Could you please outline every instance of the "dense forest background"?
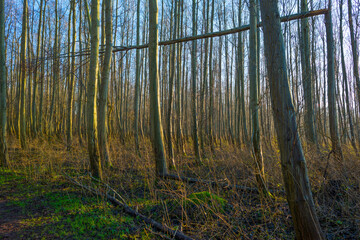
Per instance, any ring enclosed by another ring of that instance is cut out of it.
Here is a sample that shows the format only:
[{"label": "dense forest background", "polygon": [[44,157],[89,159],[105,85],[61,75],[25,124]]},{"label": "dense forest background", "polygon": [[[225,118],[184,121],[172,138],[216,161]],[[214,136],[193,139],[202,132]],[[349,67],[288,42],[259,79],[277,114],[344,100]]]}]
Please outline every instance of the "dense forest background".
[{"label": "dense forest background", "polygon": [[[49,218],[31,226],[34,214],[24,213],[27,217],[16,233],[0,227],[0,233],[9,238],[44,236],[63,238],[167,238],[153,230],[154,224],[140,217],[117,221],[115,216],[124,215],[103,202],[106,198],[116,205],[121,205],[126,213],[133,216],[140,212],[165,228],[159,230],[182,239],[177,232],[201,239],[287,239],[295,236],[299,239],[358,239],[360,235],[359,149],[360,137],[360,79],[359,74],[360,0],[319,1],[315,0],[262,1],[252,0],[102,0],[22,0],[0,0],[0,64],[0,118],[1,208],[14,204]],[[80,219],[67,219],[68,209],[56,209],[46,213],[29,206],[43,204],[41,197],[51,202],[55,195],[59,202],[53,205],[45,204],[43,209],[69,204],[70,212],[94,202],[89,219],[80,214]],[[100,223],[89,229],[88,222],[83,222],[84,231],[79,235],[79,226],[68,223],[92,219]],[[21,197],[11,192],[13,188],[29,195]],[[13,219],[0,222],[4,226],[13,226]],[[56,227],[52,233],[44,225],[53,223]],[[57,222],[53,219],[55,215],[63,216]],[[65,224],[64,233],[57,227]],[[70,183],[82,186],[81,191]]]}]

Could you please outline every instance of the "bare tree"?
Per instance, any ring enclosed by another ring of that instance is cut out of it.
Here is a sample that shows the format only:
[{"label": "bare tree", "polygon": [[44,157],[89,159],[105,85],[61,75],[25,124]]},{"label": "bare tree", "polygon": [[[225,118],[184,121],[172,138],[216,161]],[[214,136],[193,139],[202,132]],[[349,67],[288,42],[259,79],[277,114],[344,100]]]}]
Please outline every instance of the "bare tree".
[{"label": "bare tree", "polygon": [[0,0],[0,166],[4,166],[4,167],[8,166],[9,160],[7,147],[6,136],[6,125],[7,117],[6,94],[6,82],[5,49],[5,11],[4,0]]},{"label": "bare tree", "polygon": [[26,56],[28,40],[28,35],[27,37],[28,31],[28,1],[24,0],[23,3],[22,29],[21,46],[21,51],[20,56],[21,60],[21,64],[20,91],[20,108],[19,115],[20,115],[19,119],[20,139],[21,146],[24,150],[27,146],[26,139],[26,129],[25,106],[25,99],[26,77],[26,68],[27,64],[26,60]]},{"label": "bare tree", "polygon": [[91,39],[90,68],[87,89],[87,129],[88,149],[90,161],[90,168],[92,175],[96,178],[102,179],[102,174],[101,163],[99,155],[98,143],[97,112],[96,100],[97,98],[98,74],[99,68],[99,27],[100,21],[99,12],[100,4],[99,0],[92,0],[91,3],[91,33],[90,31]]},{"label": "bare tree", "polygon": [[112,0],[104,0],[105,8],[105,27],[106,43],[104,60],[102,68],[100,88],[99,91],[99,100],[98,123],[98,131],[99,143],[100,155],[102,164],[107,166],[111,166],[111,162],[109,154],[108,146],[108,142],[106,122],[107,111],[108,99],[108,90],[110,75],[110,71],[112,56]]},{"label": "bare tree", "polygon": [[153,149],[155,157],[156,165],[156,171],[157,175],[161,176],[167,174],[167,165],[165,155],[163,140],[163,131],[161,121],[160,109],[159,88],[158,63],[158,0],[149,0],[149,79],[150,106],[150,111],[151,137]]},{"label": "bare tree", "polygon": [[307,170],[306,163],[298,133],[294,108],[288,82],[286,61],[285,56],[285,50],[280,21],[280,17],[277,0],[260,0],[261,10],[263,22],[264,32],[265,55],[266,59],[274,120],[280,152],[282,170],[287,199],[292,215],[297,239],[307,240],[320,239],[324,239],[316,213],[311,191]]}]

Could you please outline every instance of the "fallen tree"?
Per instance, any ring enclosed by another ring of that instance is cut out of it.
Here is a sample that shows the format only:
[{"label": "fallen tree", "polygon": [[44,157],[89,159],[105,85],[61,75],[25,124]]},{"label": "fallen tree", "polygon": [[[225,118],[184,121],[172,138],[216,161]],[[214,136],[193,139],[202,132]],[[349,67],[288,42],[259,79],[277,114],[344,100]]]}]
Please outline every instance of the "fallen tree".
[{"label": "fallen tree", "polygon": [[[154,228],[173,237],[173,238],[181,240],[193,240],[193,238],[187,236],[183,233],[180,231],[174,230],[150,218],[149,218],[133,209],[127,205],[122,197],[113,189],[109,186],[105,184],[104,184],[107,188],[113,192],[113,196],[112,196],[108,193],[104,193],[92,187],[88,186],[85,185],[75,180],[75,179],[64,173],[63,175],[72,183],[94,194],[107,199],[109,202],[116,206],[123,208],[124,211],[131,216],[140,218],[147,224],[149,224]],[[120,202],[115,196],[117,196],[122,199],[121,200]],[[101,182],[95,179],[97,181],[101,183],[103,182]]]}]

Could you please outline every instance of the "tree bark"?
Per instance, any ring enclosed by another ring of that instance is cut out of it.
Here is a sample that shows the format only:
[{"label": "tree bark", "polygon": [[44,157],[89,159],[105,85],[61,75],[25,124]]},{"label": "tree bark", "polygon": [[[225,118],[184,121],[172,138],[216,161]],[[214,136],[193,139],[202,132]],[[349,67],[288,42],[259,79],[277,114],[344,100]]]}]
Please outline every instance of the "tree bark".
[{"label": "tree bark", "polygon": [[97,116],[97,106],[96,102],[97,98],[98,74],[99,68],[99,37],[100,21],[99,12],[100,4],[99,0],[91,0],[91,33],[90,31],[91,38],[91,48],[90,63],[89,78],[87,88],[87,127],[88,149],[90,161],[90,170],[94,178],[102,179],[102,174],[101,163],[99,155],[98,139]]},{"label": "tree bark", "polygon": [[[196,40],[192,42],[191,67],[191,73],[192,77],[191,88],[191,101],[192,129],[193,145],[195,157],[197,162],[201,164],[201,158],[199,149],[197,119],[197,98],[196,94],[197,84],[197,66],[196,68],[197,62],[197,58],[196,54],[197,44]],[[196,11],[197,13],[197,7],[196,0],[193,0],[192,7],[192,14],[193,32],[193,36],[196,36],[197,32],[197,22],[196,18],[197,16]]]},{"label": "tree bark", "polygon": [[288,202],[293,219],[296,235],[296,239],[308,240],[319,239],[324,239],[316,214],[309,181],[307,171],[306,163],[298,133],[295,113],[289,87],[285,54],[285,50],[281,27],[277,0],[260,0],[261,6],[262,18],[264,21],[264,32],[265,54],[267,65],[274,120],[280,152],[282,170],[286,193]]},{"label": "tree bark", "polygon": [[[305,109],[304,119],[305,125],[305,135],[308,143],[317,145],[317,139],[314,124],[314,114],[312,96],[313,98],[313,86],[312,88],[313,83],[311,66],[310,61],[310,46],[309,27],[308,18],[302,18],[301,21],[301,32],[300,36],[301,54],[302,76],[303,90],[304,91]],[[308,12],[307,0],[301,0],[301,12]]]},{"label": "tree bark", "polygon": [[105,8],[105,30],[106,40],[105,53],[101,76],[101,80],[99,92],[99,100],[98,123],[98,130],[99,146],[101,162],[101,165],[111,166],[111,162],[109,154],[108,146],[108,142],[106,120],[107,113],[108,95],[108,88],[110,77],[110,71],[112,56],[112,0],[104,0]]},{"label": "tree bark", "polygon": [[327,61],[328,65],[327,66],[328,70],[327,74],[328,80],[328,98],[329,114],[330,136],[332,144],[332,150],[336,159],[341,162],[343,159],[342,150],[340,145],[338,127],[337,111],[336,106],[336,83],[335,76],[334,43],[332,25],[331,2],[331,0],[329,0],[329,6],[330,10],[325,16],[326,31],[327,45]]},{"label": "tree bark", "polygon": [[6,126],[7,116],[6,95],[6,91],[7,87],[6,80],[7,82],[6,73],[6,69],[5,65],[6,61],[5,56],[5,11],[4,0],[0,0],[0,167],[7,167],[9,163],[9,159],[6,138]]},{"label": "tree bark", "polygon": [[[71,66],[69,74],[68,85],[68,97],[67,108],[68,112],[67,117],[67,149],[71,151],[72,145],[72,140],[73,136],[72,132],[73,128],[73,95],[74,91],[75,75],[75,55],[76,33],[76,4],[75,0],[71,0],[72,18],[72,48],[71,52],[72,52]],[[69,30],[70,28],[70,21],[69,23]],[[69,45],[70,47],[70,42]]]},{"label": "tree bark", "polygon": [[151,135],[152,145],[155,157],[156,165],[156,173],[158,176],[167,175],[167,166],[164,149],[163,138],[163,131],[161,121],[160,109],[159,88],[158,63],[158,0],[149,0],[149,77],[150,109],[150,113]]},{"label": "tree bark", "polygon": [[23,2],[23,9],[22,26],[21,49],[20,57],[21,59],[21,64],[20,91],[20,109],[19,113],[20,115],[19,120],[20,138],[21,148],[26,149],[27,145],[26,140],[26,130],[25,107],[25,99],[26,77],[26,69],[27,65],[26,60],[26,56],[28,40],[27,41],[28,35],[27,37],[28,30],[27,32],[28,24],[28,2],[29,1],[25,0]]}]

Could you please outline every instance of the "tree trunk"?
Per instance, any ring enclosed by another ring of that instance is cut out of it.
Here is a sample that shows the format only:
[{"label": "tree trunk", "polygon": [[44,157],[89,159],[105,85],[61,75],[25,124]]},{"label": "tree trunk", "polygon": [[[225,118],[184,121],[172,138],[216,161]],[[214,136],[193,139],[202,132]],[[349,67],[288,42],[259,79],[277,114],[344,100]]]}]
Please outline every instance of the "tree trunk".
[{"label": "tree trunk", "polygon": [[[191,65],[191,73],[192,77],[191,90],[192,90],[191,97],[191,101],[192,129],[193,145],[195,157],[197,162],[201,164],[201,159],[200,155],[198,138],[197,119],[197,112],[196,114],[197,108],[196,92],[197,84],[197,66],[196,68],[197,62],[197,58],[196,54],[197,44],[196,39],[192,44]],[[196,11],[197,13],[197,7],[196,0],[193,0],[192,7],[192,16],[193,32],[193,36],[196,36],[197,32],[197,16]]]},{"label": "tree trunk", "polygon": [[7,86],[6,82],[7,80],[6,76],[5,57],[5,11],[4,0],[0,0],[0,167],[7,167],[9,163],[9,159],[7,147],[6,136],[6,127],[7,115],[6,96],[6,92]]},{"label": "tree trunk", "polygon": [[101,163],[99,155],[98,142],[97,114],[97,106],[96,102],[97,98],[98,74],[99,68],[99,27],[100,21],[99,12],[100,4],[99,0],[91,0],[91,28],[90,32],[91,38],[91,46],[90,63],[89,78],[87,88],[87,129],[88,147],[90,162],[90,170],[94,178],[102,179],[102,174]]},{"label": "tree trunk", "polygon": [[108,142],[106,122],[107,111],[108,97],[108,88],[110,76],[110,72],[112,53],[112,0],[104,0],[105,8],[105,25],[106,43],[104,60],[102,68],[101,79],[99,94],[99,100],[98,123],[98,130],[99,146],[101,161],[102,165],[111,166],[111,162],[109,154],[108,146]]},{"label": "tree trunk", "polygon": [[264,165],[263,160],[260,139],[259,119],[258,115],[259,109],[259,103],[258,94],[259,96],[258,85],[259,81],[258,70],[259,65],[258,62],[257,53],[258,43],[256,27],[257,21],[257,5],[255,0],[250,0],[250,28],[249,41],[250,45],[249,56],[249,69],[250,91],[250,111],[252,127],[252,145],[251,149],[255,163],[255,174],[258,185],[261,192],[266,192]]},{"label": "tree trunk", "polygon": [[337,113],[336,106],[336,83],[335,78],[334,47],[334,43],[332,25],[331,2],[331,0],[329,2],[329,12],[325,16],[326,31],[327,45],[327,63],[328,71],[327,75],[328,79],[328,96],[329,116],[330,134],[332,145],[332,150],[336,159],[341,162],[343,161],[342,150],[340,144],[339,138],[338,127]]},{"label": "tree trunk", "polygon": [[[71,0],[72,18],[72,46],[71,55],[72,55],[70,72],[68,73],[69,77],[68,82],[68,97],[67,108],[68,112],[67,117],[67,149],[71,151],[72,145],[72,140],[73,118],[73,97],[75,78],[75,55],[76,33],[76,4],[75,0]],[[69,30],[70,28],[70,21],[69,23]],[[70,47],[70,42],[69,45]]]},{"label": "tree trunk", "polygon": [[25,149],[27,147],[26,140],[26,129],[25,108],[25,99],[26,77],[26,66],[27,68],[26,57],[27,46],[28,42],[27,37],[28,30],[27,32],[28,24],[28,2],[29,1],[25,0],[23,2],[23,9],[22,28],[21,47],[21,51],[20,55],[21,59],[21,64],[20,91],[20,109],[19,113],[20,115],[19,120],[20,138],[21,148]]},{"label": "tree trunk", "polygon": [[303,153],[302,147],[297,129],[296,118],[291,96],[288,82],[284,43],[283,40],[278,8],[278,0],[260,0],[261,5],[262,19],[266,19],[263,26],[265,49],[265,55],[267,62],[267,69],[268,73],[274,120],[280,152],[282,170],[286,193],[288,202],[293,219],[297,239],[305,240],[324,239],[316,213],[307,172],[306,162]]},{"label": "tree trunk", "polygon": [[[315,130],[314,125],[314,114],[312,96],[313,98],[313,90],[312,86],[313,82],[312,78],[310,60],[310,47],[309,26],[308,19],[304,17],[301,21],[301,35],[300,39],[301,51],[302,78],[304,95],[305,105],[305,113],[304,117],[305,127],[305,134],[307,141],[311,144],[317,144],[317,139]],[[307,12],[308,10],[307,4],[307,0],[301,0],[301,12]]]},{"label": "tree trunk", "polygon": [[[139,108],[140,88],[140,49],[136,49],[136,72],[135,89],[134,110],[134,134],[135,146],[137,154],[140,156],[139,141],[138,133],[139,127],[138,125],[139,121]],[[140,0],[138,0],[137,3],[137,21],[136,40],[136,44],[139,45],[140,43]]]},{"label": "tree trunk", "polygon": [[149,79],[150,106],[150,113],[151,135],[152,144],[155,157],[156,165],[156,175],[161,176],[167,174],[167,166],[164,149],[163,138],[163,131],[161,121],[160,109],[159,88],[158,63],[158,0],[149,0]]},{"label": "tree trunk", "polygon": [[[359,68],[358,55],[358,51],[357,46],[358,48],[357,40],[355,36],[354,28],[353,24],[352,9],[352,1],[354,0],[348,0],[348,10],[349,24],[351,41],[353,60],[353,68],[354,76],[356,84],[357,89],[358,101],[360,101],[360,80],[359,71],[358,66]],[[360,104],[358,107],[360,108]]]},{"label": "tree trunk", "polygon": [[[343,79],[345,87],[345,96],[346,104],[345,108],[347,109],[347,113],[349,121],[350,131],[350,140],[353,147],[356,153],[357,153],[357,149],[355,141],[355,135],[353,123],[352,118],[352,112],[351,114],[349,95],[348,82],[346,69],[344,52],[343,39],[343,31],[339,31],[340,33],[340,37],[341,57],[342,71],[343,75]],[[342,25],[343,13],[343,0],[340,0],[339,4],[340,10],[340,29],[342,29],[343,23]]]}]

